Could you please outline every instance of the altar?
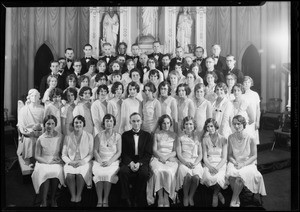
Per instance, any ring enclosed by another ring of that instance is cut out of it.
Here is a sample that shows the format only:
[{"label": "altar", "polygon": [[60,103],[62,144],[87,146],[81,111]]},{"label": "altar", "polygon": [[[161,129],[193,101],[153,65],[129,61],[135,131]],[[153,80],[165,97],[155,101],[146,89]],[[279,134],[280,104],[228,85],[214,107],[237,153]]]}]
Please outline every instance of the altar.
[{"label": "altar", "polygon": [[162,53],[168,53],[174,56],[176,46],[182,46],[185,51],[185,55],[192,55],[193,51],[196,46],[201,46],[206,50],[206,8],[195,6],[193,7],[90,7],[89,43],[93,46],[93,55],[97,58],[102,55],[102,44],[108,42],[112,44],[114,54],[116,51],[116,47],[119,42],[124,42],[128,45],[127,52],[130,56],[131,52],[131,45],[135,43],[139,45],[141,53],[152,54],[152,43],[157,40],[160,41]]}]

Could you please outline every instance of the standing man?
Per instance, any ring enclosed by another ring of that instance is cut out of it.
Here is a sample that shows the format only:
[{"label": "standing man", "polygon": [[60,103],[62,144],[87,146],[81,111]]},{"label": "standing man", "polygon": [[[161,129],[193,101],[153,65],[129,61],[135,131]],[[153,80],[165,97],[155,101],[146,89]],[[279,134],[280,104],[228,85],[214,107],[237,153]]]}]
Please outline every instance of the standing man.
[{"label": "standing man", "polygon": [[65,52],[66,65],[64,69],[66,73],[67,76],[72,73],[74,72],[73,66],[74,56],[74,50],[71,48],[67,48],[66,47]]},{"label": "standing man", "polygon": [[223,73],[226,69],[226,58],[220,55],[221,49],[220,45],[216,44],[215,44],[213,45],[212,46],[212,57],[214,60],[214,69],[219,71]]},{"label": "standing man", "polygon": [[207,73],[211,72],[215,72],[215,74],[216,74],[218,78],[216,82],[217,83],[222,82],[226,83],[225,78],[223,74],[224,73],[218,70],[214,69],[214,59],[211,57],[207,57],[206,60],[206,70],[204,73],[203,71],[199,74],[202,78],[203,80],[205,85],[207,85],[207,83],[205,77]]},{"label": "standing man", "polygon": [[127,54],[127,44],[124,42],[120,42],[118,45],[118,56],[120,55],[125,57],[125,61],[128,61],[126,60],[133,58]]},{"label": "standing man", "polygon": [[82,64],[81,65],[81,60],[75,60],[73,64],[73,66],[74,72],[73,72],[77,78],[77,82],[81,74]]},{"label": "standing man", "polygon": [[96,65],[98,61],[98,60],[92,57],[92,51],[93,47],[89,44],[86,44],[83,49],[84,53],[84,57],[81,60],[82,67],[81,74],[85,74],[88,70],[87,65],[88,62],[93,61]]},{"label": "standing man", "polygon": [[236,61],[234,56],[229,54],[229,55],[226,56],[226,64],[227,66],[225,71],[223,72],[224,76],[226,76],[231,73],[235,74],[237,77],[237,83],[239,83],[243,84],[244,79],[244,75],[243,72],[235,67]]},{"label": "standing man", "polygon": [[162,71],[164,78],[163,80],[168,80],[169,73],[171,72],[170,65],[170,55],[168,54],[164,54],[162,57],[162,65],[158,68],[161,72]]},{"label": "standing man", "polygon": [[105,74],[108,75],[110,75],[109,70],[109,66],[111,62],[115,60],[115,58],[113,55],[112,57],[111,50],[112,45],[109,43],[104,43],[102,47],[103,47],[104,56],[100,57],[99,61],[100,60],[102,60],[106,62],[107,63],[106,68]]},{"label": "standing man", "polygon": [[156,58],[156,59],[158,62],[158,66],[156,68],[158,69],[162,64],[162,60],[163,54],[161,52],[161,48],[160,44],[161,45],[159,41],[154,41],[153,44],[153,53],[149,54],[148,57],[149,58]]},{"label": "standing man", "polygon": [[194,54],[195,58],[193,61],[194,62],[196,62],[199,66],[200,64],[200,66],[203,72],[204,71],[205,73],[206,67],[204,55],[204,48],[200,46],[196,47]]},{"label": "standing man", "polygon": [[[146,189],[147,183],[149,176],[149,163],[152,156],[152,148],[153,144],[151,136],[148,132],[141,130],[142,119],[140,113],[134,113],[130,115],[130,122],[132,126],[132,130],[127,131],[122,134],[122,148],[121,161],[119,173],[119,178],[121,186],[121,198],[126,202],[127,206],[135,206],[144,207],[147,205],[146,198]],[[133,179],[133,184],[134,194],[133,205],[130,199],[129,188],[129,179]]]},{"label": "standing man", "polygon": [[170,65],[171,69],[172,70],[170,71],[175,70],[175,64],[179,62],[182,64],[186,63],[185,62],[185,60],[183,56],[184,55],[184,51],[182,47],[178,46],[176,49],[175,53],[176,55],[176,57],[171,59]]},{"label": "standing man", "polygon": [[134,43],[133,45],[132,43],[131,50],[132,55],[131,57],[133,60],[135,64],[135,68],[136,67],[140,66],[139,57],[139,49],[140,51],[138,44]]},{"label": "standing man", "polygon": [[144,53],[140,55],[139,60],[139,62],[141,63],[137,64],[137,68],[140,72],[141,78],[141,83],[143,82],[143,78],[145,73],[147,73],[150,69],[147,64],[148,60],[148,56]]}]

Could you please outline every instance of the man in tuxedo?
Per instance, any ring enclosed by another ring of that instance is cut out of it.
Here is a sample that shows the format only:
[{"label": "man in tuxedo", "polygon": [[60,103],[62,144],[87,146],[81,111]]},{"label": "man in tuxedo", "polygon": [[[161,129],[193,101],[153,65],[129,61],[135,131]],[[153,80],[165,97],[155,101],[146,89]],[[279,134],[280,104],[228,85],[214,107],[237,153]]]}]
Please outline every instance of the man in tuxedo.
[{"label": "man in tuxedo", "polygon": [[74,50],[71,48],[66,48],[65,51],[65,55],[66,65],[64,69],[64,73],[65,72],[67,76],[72,73],[74,72],[73,66],[74,54]]},{"label": "man in tuxedo", "polygon": [[[81,65],[81,60],[75,60],[73,64],[73,66],[74,72],[73,72],[75,75],[77,79],[77,83],[78,81],[78,80],[81,74],[82,64]],[[77,85],[78,87],[80,86],[78,85]]]},{"label": "man in tuxedo", "polygon": [[[146,188],[150,169],[149,164],[152,154],[153,142],[150,133],[145,131],[141,130],[142,119],[140,113],[134,113],[130,115],[130,122],[132,126],[132,130],[127,131],[122,134],[122,150],[120,168],[119,173],[118,173],[121,186],[121,198],[126,202],[127,206],[136,206],[143,207],[147,205],[146,198]],[[129,188],[129,178],[133,183],[134,194],[133,205],[130,199]]]},{"label": "man in tuxedo", "polygon": [[144,75],[148,70],[149,72],[149,67],[147,65],[148,60],[148,56],[147,55],[143,53],[143,54],[140,55],[139,60],[139,62],[141,63],[137,64],[137,68],[140,72],[141,76],[141,84],[143,81]]},{"label": "man in tuxedo", "polygon": [[100,57],[99,60],[103,60],[104,61],[107,63],[105,74],[110,75],[109,70],[109,66],[111,62],[115,60],[115,57],[111,54],[111,50],[112,46],[110,43],[104,43],[102,47],[103,48],[104,56]]},{"label": "man in tuxedo", "polygon": [[162,67],[162,60],[163,54],[161,53],[160,42],[158,41],[154,41],[153,44],[153,53],[149,54],[148,57],[149,58],[156,58],[156,59],[158,62],[158,66],[156,68],[158,69],[161,65]]},{"label": "man in tuxedo", "polygon": [[178,46],[180,47],[177,47],[175,52],[176,56],[175,58],[172,58],[170,63],[171,71],[174,70],[175,70],[175,64],[179,62],[183,64],[185,63],[185,60],[183,56],[184,55],[184,51],[182,47]]},{"label": "man in tuxedo", "polygon": [[55,60],[51,60],[50,63],[49,68],[50,66],[51,73],[48,74],[42,77],[40,85],[40,95],[42,98],[46,90],[49,86],[47,82],[48,77],[51,75],[56,76],[57,78],[57,85],[56,87],[61,89],[64,90],[64,85],[63,78],[58,74],[59,68],[59,62]]},{"label": "man in tuxedo", "polygon": [[226,69],[226,58],[220,55],[221,49],[220,45],[216,44],[215,44],[213,45],[212,46],[212,57],[214,60],[214,69],[219,71],[223,73]]},{"label": "man in tuxedo", "polygon": [[169,73],[171,72],[170,67],[170,55],[168,54],[164,54],[162,57],[162,65],[158,68],[161,72],[162,71],[164,78],[163,80],[168,80]]},{"label": "man in tuxedo", "polygon": [[141,65],[139,61],[139,49],[140,51],[138,44],[134,43],[133,45],[132,43],[131,50],[132,55],[131,57],[133,60],[135,64],[135,67],[137,67]]},{"label": "man in tuxedo", "polygon": [[199,65],[200,65],[200,66],[202,70],[203,71],[205,72],[206,71],[206,67],[204,55],[204,48],[200,46],[199,46],[195,48],[195,52],[194,53],[195,59],[192,61],[195,62]]},{"label": "man in tuxedo", "polygon": [[125,61],[128,61],[126,60],[133,58],[127,54],[127,44],[124,42],[120,42],[118,45],[118,56],[120,55],[125,57]]},{"label": "man in tuxedo", "polygon": [[65,72],[66,63],[66,59],[63,57],[62,57],[58,59],[59,65],[59,69],[58,73],[62,78],[63,86],[64,90],[67,86],[66,85],[66,79],[69,74],[72,74],[70,73],[66,71]]},{"label": "man in tuxedo", "polygon": [[211,72],[215,72],[215,74],[216,74],[218,78],[216,82],[217,83],[222,82],[226,83],[225,78],[223,74],[224,73],[218,70],[214,69],[214,59],[211,57],[207,57],[206,60],[206,70],[204,73],[203,71],[199,74],[203,79],[205,85],[207,85],[207,83],[205,77],[207,73]]},{"label": "man in tuxedo", "polygon": [[226,65],[227,65],[226,69],[223,73],[225,77],[230,73],[232,73],[236,75],[237,77],[237,83],[239,83],[243,84],[244,76],[243,72],[235,67],[236,61],[234,56],[232,55],[227,55],[226,58]]},{"label": "man in tuxedo", "polygon": [[92,57],[92,51],[93,47],[89,44],[86,44],[83,49],[84,53],[84,57],[82,58],[81,59],[82,68],[81,71],[81,75],[85,74],[88,70],[87,64],[89,61],[93,61],[96,65],[98,61],[98,60]]}]

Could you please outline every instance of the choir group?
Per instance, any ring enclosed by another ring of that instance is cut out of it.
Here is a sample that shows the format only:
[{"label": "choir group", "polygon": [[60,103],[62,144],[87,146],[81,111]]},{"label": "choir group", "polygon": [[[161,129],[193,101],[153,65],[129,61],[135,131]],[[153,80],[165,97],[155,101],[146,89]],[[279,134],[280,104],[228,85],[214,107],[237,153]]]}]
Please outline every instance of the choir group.
[{"label": "choir group", "polygon": [[[266,194],[263,177],[257,169],[257,145],[259,141],[258,133],[260,116],[259,95],[251,89],[253,82],[252,78],[244,75],[235,65],[235,57],[229,54],[225,57],[220,56],[221,48],[216,44],[212,46],[212,55],[203,59],[204,50],[201,46],[195,49],[194,57],[183,57],[184,53],[182,47],[176,47],[176,57],[160,53],[160,44],[157,40],[153,45],[154,52],[149,55],[139,53],[139,47],[136,43],[131,46],[132,56],[127,55],[127,44],[123,42],[119,43],[117,57],[111,56],[111,44],[103,43],[104,56],[98,60],[92,57],[92,46],[88,44],[84,46],[85,57],[80,60],[74,60],[74,51],[70,47],[65,50],[65,58],[50,62],[51,73],[42,78],[40,89],[29,89],[26,104],[20,104],[18,111],[18,128],[23,140],[18,147],[18,153],[28,165],[33,167],[32,180],[35,192],[42,195],[41,207],[46,207],[49,195],[52,208],[57,206],[55,194],[58,186],[67,186],[71,195],[70,201],[75,204],[82,201],[82,188],[95,186],[98,198],[97,207],[109,207],[108,199],[112,184],[121,183],[121,197],[128,206],[144,206],[154,204],[156,197],[158,207],[170,207],[170,201],[174,202],[179,190],[183,188],[183,206],[194,206],[194,195],[199,183],[213,189],[212,206],[217,207],[219,202],[226,203],[221,191],[230,185],[233,192],[230,207],[240,207],[239,194],[245,185],[253,193]],[[129,188],[134,187],[134,198],[130,199]]]}]

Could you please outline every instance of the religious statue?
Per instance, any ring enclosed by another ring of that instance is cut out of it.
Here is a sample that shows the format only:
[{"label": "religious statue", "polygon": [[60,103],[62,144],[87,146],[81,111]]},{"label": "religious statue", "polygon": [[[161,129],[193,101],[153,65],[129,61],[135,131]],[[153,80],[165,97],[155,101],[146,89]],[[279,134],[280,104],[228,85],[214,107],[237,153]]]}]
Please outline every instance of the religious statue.
[{"label": "religious statue", "polygon": [[142,34],[143,36],[147,36],[152,35],[154,38],[155,36],[155,32],[156,26],[155,24],[157,19],[158,7],[142,7]]},{"label": "religious statue", "polygon": [[187,45],[191,44],[191,37],[192,25],[193,21],[189,12],[189,8],[187,7],[183,7],[183,11],[179,16],[177,30],[177,36],[178,46],[181,46],[184,50],[184,52],[189,52],[189,46]]},{"label": "religious statue", "polygon": [[118,15],[114,12],[112,7],[109,7],[109,8],[104,17],[103,24],[103,41],[101,42],[107,42],[111,44],[112,45],[112,49],[115,49],[117,42],[117,37],[119,30],[119,20]]}]

